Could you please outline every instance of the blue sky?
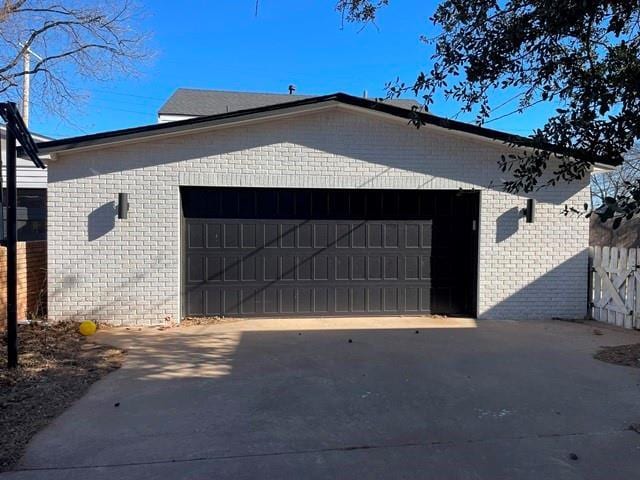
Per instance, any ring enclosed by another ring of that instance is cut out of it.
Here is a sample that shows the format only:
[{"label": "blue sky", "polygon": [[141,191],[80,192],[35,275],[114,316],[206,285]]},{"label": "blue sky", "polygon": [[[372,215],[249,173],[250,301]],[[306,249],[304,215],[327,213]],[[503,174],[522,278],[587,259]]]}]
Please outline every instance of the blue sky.
[{"label": "blue sky", "polygon": [[[420,70],[429,66],[430,47],[418,41],[421,34],[434,34],[433,27],[428,19],[437,4],[434,0],[393,0],[390,6],[380,12],[376,28],[369,26],[362,30],[360,25],[342,25],[339,13],[335,11],[335,0],[260,0],[259,11],[255,16],[255,0],[183,0],[178,3],[146,0],[141,3],[145,16],[139,27],[151,34],[147,47],[154,53],[152,60],[140,66],[140,76],[132,78],[122,78],[106,83],[71,80],[72,84],[85,92],[89,97],[86,103],[70,113],[71,122],[57,119],[33,106],[31,129],[42,134],[62,137],[155,123],[157,110],[176,88],[185,87],[286,93],[288,85],[294,83],[301,94],[325,94],[340,91],[360,96],[365,89],[370,96],[385,96],[384,84],[398,77],[410,83]],[[487,126],[528,136],[534,127],[542,125],[549,107],[542,106],[523,115],[514,115],[492,122]],[[459,105],[439,100],[432,108],[432,113],[451,117],[458,112]],[[509,104],[496,111],[496,116],[510,112],[515,105]],[[495,97],[496,105],[503,100],[502,94]],[[472,114],[458,119],[472,121]]]}]

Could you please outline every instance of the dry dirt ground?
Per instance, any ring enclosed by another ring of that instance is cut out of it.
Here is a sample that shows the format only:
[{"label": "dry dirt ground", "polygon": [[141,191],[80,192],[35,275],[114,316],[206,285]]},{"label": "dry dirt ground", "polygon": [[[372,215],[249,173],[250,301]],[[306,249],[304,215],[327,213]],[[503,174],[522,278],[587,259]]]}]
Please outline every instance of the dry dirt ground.
[{"label": "dry dirt ground", "polygon": [[635,344],[612,346],[602,347],[593,357],[597,359],[609,363],[640,368],[640,343],[635,343]]},{"label": "dry dirt ground", "polygon": [[6,366],[6,350],[7,344],[5,332],[0,332],[0,447],[0,472],[9,469],[18,461],[31,437],[45,426],[85,393],[91,384],[110,372],[120,367],[124,356],[123,351],[116,348],[92,343],[90,338],[82,337],[77,331],[77,323],[61,323],[53,325],[20,325],[18,330],[19,352],[19,368],[9,371]]}]

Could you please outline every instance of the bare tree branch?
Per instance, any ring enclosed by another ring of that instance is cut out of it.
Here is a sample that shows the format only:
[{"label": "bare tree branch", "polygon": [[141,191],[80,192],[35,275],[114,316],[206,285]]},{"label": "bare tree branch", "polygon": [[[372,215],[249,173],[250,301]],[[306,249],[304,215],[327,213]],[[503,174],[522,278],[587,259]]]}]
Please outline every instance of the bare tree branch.
[{"label": "bare tree branch", "polygon": [[[131,0],[67,0],[63,2],[48,0],[0,0],[0,95],[10,100],[19,101],[22,96],[22,83],[24,75],[31,75],[32,99],[51,113],[61,114],[70,105],[80,100],[81,95],[71,87],[73,78],[80,77],[105,81],[123,73],[137,73],[141,62],[149,55],[144,48],[145,35],[135,28],[138,10]],[[40,57],[26,71],[23,62],[24,54],[32,50]]]},{"label": "bare tree branch", "polygon": [[640,145],[635,145],[625,156],[624,162],[613,171],[605,173],[598,173],[591,176],[591,184],[592,204],[595,209],[605,205],[607,197],[614,198],[630,196],[633,188],[640,179]]}]

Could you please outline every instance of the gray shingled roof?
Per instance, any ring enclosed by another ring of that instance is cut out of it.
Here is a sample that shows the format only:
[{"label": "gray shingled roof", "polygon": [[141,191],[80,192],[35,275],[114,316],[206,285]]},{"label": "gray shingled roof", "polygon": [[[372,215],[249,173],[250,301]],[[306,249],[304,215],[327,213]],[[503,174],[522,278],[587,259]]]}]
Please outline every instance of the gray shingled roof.
[{"label": "gray shingled roof", "polygon": [[[225,91],[178,88],[159,110],[158,114],[171,115],[200,116],[214,115],[247,109],[269,106],[314,97],[314,95],[298,95]],[[413,106],[419,106],[417,101],[410,99],[392,99],[384,102],[392,105],[409,109]]]}]

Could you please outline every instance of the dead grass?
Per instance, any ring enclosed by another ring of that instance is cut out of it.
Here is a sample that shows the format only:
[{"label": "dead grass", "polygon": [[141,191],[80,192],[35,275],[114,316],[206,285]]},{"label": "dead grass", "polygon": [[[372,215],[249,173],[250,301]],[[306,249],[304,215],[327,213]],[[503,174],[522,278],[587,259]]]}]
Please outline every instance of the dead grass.
[{"label": "dead grass", "polygon": [[640,343],[627,345],[611,346],[602,347],[594,356],[593,358],[609,363],[640,368]]},{"label": "dead grass", "polygon": [[214,325],[224,323],[231,323],[239,320],[236,318],[227,318],[216,316],[213,317],[187,317],[183,318],[179,324],[180,327],[184,327],[204,325]]},{"label": "dead grass", "polygon": [[77,324],[70,322],[56,324],[20,325],[18,330],[19,348],[19,367],[13,371],[6,368],[6,332],[0,332],[0,430],[0,471],[8,470],[18,461],[30,439],[34,435],[85,393],[90,385],[108,373],[120,367],[124,356],[122,351],[114,348],[95,344],[77,332]]}]

